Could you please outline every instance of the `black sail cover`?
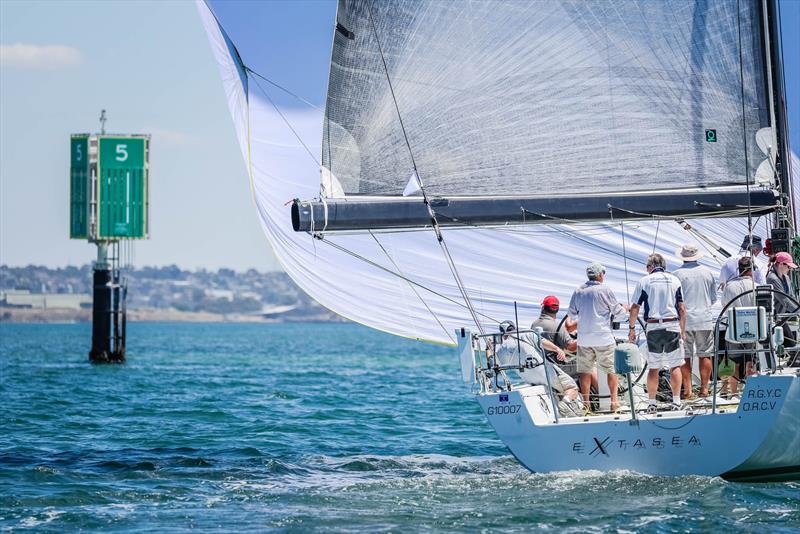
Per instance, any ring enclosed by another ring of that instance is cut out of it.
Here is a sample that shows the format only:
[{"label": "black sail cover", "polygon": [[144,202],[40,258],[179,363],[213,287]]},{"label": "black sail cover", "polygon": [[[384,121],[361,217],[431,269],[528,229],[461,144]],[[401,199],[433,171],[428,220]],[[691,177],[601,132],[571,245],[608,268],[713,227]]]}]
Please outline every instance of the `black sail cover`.
[{"label": "black sail cover", "polygon": [[744,185],[765,157],[755,143],[755,132],[770,124],[759,1],[751,0],[541,0],[537,1],[339,0],[323,135],[323,166],[338,184],[322,187],[327,195],[401,196],[416,168],[429,196],[520,196],[565,193],[588,194]]}]

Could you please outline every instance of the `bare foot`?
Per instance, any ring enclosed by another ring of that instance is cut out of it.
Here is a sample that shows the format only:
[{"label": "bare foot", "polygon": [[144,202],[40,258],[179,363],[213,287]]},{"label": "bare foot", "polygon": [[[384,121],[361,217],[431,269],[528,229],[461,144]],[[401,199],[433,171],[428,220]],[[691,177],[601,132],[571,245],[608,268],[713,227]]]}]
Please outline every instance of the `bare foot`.
[{"label": "bare foot", "polygon": [[619,402],[611,402],[611,411],[614,412],[618,411],[618,410],[620,406]]}]

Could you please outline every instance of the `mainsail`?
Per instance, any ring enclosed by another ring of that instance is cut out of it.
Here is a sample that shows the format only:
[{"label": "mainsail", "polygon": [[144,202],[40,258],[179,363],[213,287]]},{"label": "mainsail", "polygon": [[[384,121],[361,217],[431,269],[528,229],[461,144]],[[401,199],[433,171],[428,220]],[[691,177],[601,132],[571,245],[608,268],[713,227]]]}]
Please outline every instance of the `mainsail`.
[{"label": "mainsail", "polygon": [[[327,108],[320,118],[322,166],[299,174],[286,149],[273,143],[281,118],[266,99],[249,85],[241,60],[262,51],[237,50],[205,4],[197,3],[220,69],[264,230],[287,273],[318,302],[350,319],[402,336],[451,343],[453,330],[477,321],[485,328],[512,317],[517,301],[522,323],[534,320],[542,296],[553,293],[563,300],[585,279],[584,265],[593,259],[606,264],[608,281],[622,300],[641,274],[643,259],[655,249],[669,255],[684,242],[698,240],[670,219],[654,216],[655,209],[642,211],[634,222],[622,222],[622,213],[588,223],[541,214],[539,225],[476,227],[469,221],[441,230],[450,252],[446,258],[431,228],[386,231],[327,232],[326,224],[339,201],[401,202],[418,210],[424,204],[409,183],[416,173],[435,210],[438,197],[551,197],[554,192],[588,196],[620,192],[635,196],[665,189],[699,195],[740,188],[770,200],[775,183],[757,187],[753,177],[768,155],[756,142],[756,133],[771,125],[758,1],[683,2],[396,2],[341,1],[337,17]],[[711,241],[734,253],[748,229],[745,204],[738,202],[716,208],[731,218],[690,221]],[[291,199],[314,200],[319,216],[309,234],[292,231]],[[754,215],[753,233],[768,236],[771,220]],[[512,222],[535,215],[517,211]],[[718,267],[709,245],[708,265]]]},{"label": "mainsail", "polygon": [[[322,145],[323,163],[342,185],[345,194],[400,196],[415,165],[430,195],[460,196],[589,193],[743,185],[763,158],[753,141],[756,130],[768,125],[768,101],[764,74],[758,2],[729,0],[709,2],[608,0],[447,2],[339,0]],[[715,131],[715,141],[708,142],[705,130]]]}]

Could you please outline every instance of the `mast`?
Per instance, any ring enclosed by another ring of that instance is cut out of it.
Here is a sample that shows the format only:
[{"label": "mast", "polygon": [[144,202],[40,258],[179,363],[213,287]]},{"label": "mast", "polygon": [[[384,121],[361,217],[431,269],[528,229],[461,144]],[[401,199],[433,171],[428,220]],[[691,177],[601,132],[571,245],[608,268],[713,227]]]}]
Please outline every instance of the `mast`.
[{"label": "mast", "polygon": [[784,209],[775,211],[773,224],[777,228],[790,228],[790,238],[795,235],[796,223],[796,214],[793,200],[790,167],[790,153],[789,149],[782,50],[781,45],[780,18],[778,0],[762,0],[761,5],[765,50],[765,64],[770,110],[770,117],[773,128],[773,137],[775,144],[772,149],[777,152],[775,160],[778,184],[783,197]]}]

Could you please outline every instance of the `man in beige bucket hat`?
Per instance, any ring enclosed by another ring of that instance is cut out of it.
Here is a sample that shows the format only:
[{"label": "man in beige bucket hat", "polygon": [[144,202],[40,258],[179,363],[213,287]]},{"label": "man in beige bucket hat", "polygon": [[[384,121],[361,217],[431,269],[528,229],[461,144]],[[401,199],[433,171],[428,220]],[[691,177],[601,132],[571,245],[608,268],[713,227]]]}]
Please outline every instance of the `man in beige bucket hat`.
[{"label": "man in beige bucket hat", "polygon": [[714,343],[713,335],[714,329],[714,315],[711,309],[717,299],[716,282],[710,269],[698,263],[699,259],[703,257],[703,251],[695,244],[685,244],[676,251],[676,257],[683,261],[683,266],[673,273],[681,282],[682,292],[686,313],[686,338],[684,344],[684,364],[681,369],[683,377],[682,384],[682,398],[692,398],[692,360],[699,357],[700,385],[699,396],[704,397],[708,396],[708,386],[711,374]]}]

